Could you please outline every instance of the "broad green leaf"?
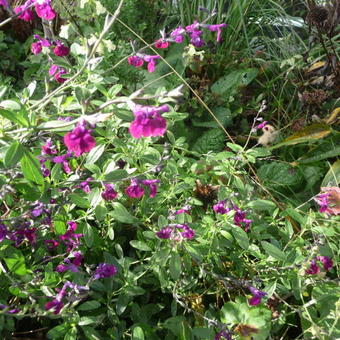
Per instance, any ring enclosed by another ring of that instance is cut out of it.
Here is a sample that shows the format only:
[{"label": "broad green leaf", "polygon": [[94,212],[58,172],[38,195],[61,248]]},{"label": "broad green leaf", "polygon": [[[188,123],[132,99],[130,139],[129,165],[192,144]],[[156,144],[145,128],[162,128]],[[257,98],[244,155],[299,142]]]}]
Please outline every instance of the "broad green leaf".
[{"label": "broad green leaf", "polygon": [[37,129],[42,130],[62,130],[60,131],[70,130],[75,123],[77,123],[78,119],[74,119],[76,120],[68,121],[64,121],[58,120],[50,121],[40,124],[37,128]]},{"label": "broad green leaf", "polygon": [[117,170],[112,171],[105,175],[105,180],[108,181],[114,181],[129,177],[128,176],[128,174],[126,170],[121,169],[117,169]]},{"label": "broad green leaf", "polygon": [[93,188],[89,194],[88,198],[91,206],[91,208],[95,208],[103,199],[102,200],[101,192],[99,188]]},{"label": "broad green leaf", "polygon": [[241,227],[235,226],[237,227],[233,227],[231,231],[236,241],[240,246],[242,248],[246,250],[249,248],[249,242],[247,234]]},{"label": "broad green leaf", "polygon": [[86,161],[86,165],[93,164],[98,160],[103,153],[105,149],[105,144],[101,144],[92,149],[87,156]]},{"label": "broad green leaf", "polygon": [[133,330],[132,336],[132,340],[143,340],[145,339],[143,329],[141,327],[137,326],[138,327],[134,327]]},{"label": "broad green leaf", "polygon": [[106,216],[108,211],[106,207],[101,205],[97,205],[95,209],[95,215],[97,220],[102,221],[105,217]]},{"label": "broad green leaf", "polygon": [[131,240],[130,243],[131,246],[137,249],[144,251],[151,251],[151,248],[145,243],[141,241],[135,240]]},{"label": "broad green leaf", "polygon": [[48,339],[59,339],[65,335],[67,333],[71,326],[66,322],[55,327],[48,331],[47,335]]},{"label": "broad green leaf", "polygon": [[1,107],[5,109],[16,111],[19,111],[21,108],[21,104],[13,100],[5,100],[1,102],[0,103],[0,107]]},{"label": "broad green leaf", "polygon": [[8,246],[3,252],[2,256],[1,256],[5,262],[9,270],[13,273],[17,275],[25,275],[27,272],[25,261],[25,258],[21,251],[11,246]]},{"label": "broad green leaf", "polygon": [[170,258],[169,265],[170,275],[172,279],[176,281],[177,280],[180,278],[181,272],[181,258],[178,253],[172,253]]},{"label": "broad green leaf", "polygon": [[274,245],[266,241],[262,241],[261,244],[267,254],[271,256],[277,260],[282,261],[286,261],[286,254],[277,247]]},{"label": "broad green leaf", "polygon": [[87,301],[80,305],[77,309],[79,311],[90,311],[96,309],[98,309],[101,305],[98,301],[90,300],[91,301]]},{"label": "broad green leaf", "polygon": [[74,193],[73,193],[69,195],[69,198],[71,202],[82,208],[90,208],[90,205],[87,197],[84,197]]},{"label": "broad green leaf", "polygon": [[292,208],[287,208],[286,210],[282,212],[282,216],[289,216],[302,225],[304,225],[305,221],[306,221],[305,217],[302,216],[299,212]]},{"label": "broad green leaf", "polygon": [[21,159],[21,168],[25,178],[28,180],[40,185],[44,183],[44,178],[41,172],[39,162],[34,155],[25,149],[23,157]]},{"label": "broad green leaf", "polygon": [[[29,123],[25,115],[25,114],[20,111],[15,111],[15,112],[7,110],[0,108],[0,115],[16,124],[27,127],[29,126]],[[1,107],[1,103],[0,105]]]},{"label": "broad green leaf", "polygon": [[260,211],[264,210],[267,211],[271,211],[275,209],[276,208],[276,204],[273,202],[268,200],[264,200],[258,199],[260,200],[253,201],[248,204],[248,208],[249,207],[255,210],[260,210]]},{"label": "broad green leaf", "polygon": [[83,231],[84,235],[84,237],[86,245],[90,248],[92,246],[94,238],[93,232],[93,228],[89,224],[85,224]]},{"label": "broad green leaf", "polygon": [[6,152],[4,159],[4,163],[5,167],[10,167],[14,165],[21,160],[22,157],[24,153],[24,149],[21,144],[17,141],[13,142]]},{"label": "broad green leaf", "polygon": [[58,217],[56,217],[56,218],[53,222],[55,232],[59,235],[65,234],[66,230],[67,230],[66,221],[64,220],[58,219]]},{"label": "broad green leaf", "polygon": [[233,324],[240,323],[242,320],[242,314],[240,310],[240,305],[237,303],[230,301],[226,303],[225,303],[221,310],[221,321],[224,323],[229,324]]},{"label": "broad green leaf", "polygon": [[138,223],[138,219],[137,219],[129,213],[127,209],[120,203],[118,202],[114,202],[113,204],[114,210],[108,213],[110,214],[110,215],[120,222],[125,223],[131,224]]},{"label": "broad green leaf", "polygon": [[83,326],[96,323],[98,322],[98,317],[96,316],[83,316],[85,317],[81,317],[78,323],[79,326]]}]

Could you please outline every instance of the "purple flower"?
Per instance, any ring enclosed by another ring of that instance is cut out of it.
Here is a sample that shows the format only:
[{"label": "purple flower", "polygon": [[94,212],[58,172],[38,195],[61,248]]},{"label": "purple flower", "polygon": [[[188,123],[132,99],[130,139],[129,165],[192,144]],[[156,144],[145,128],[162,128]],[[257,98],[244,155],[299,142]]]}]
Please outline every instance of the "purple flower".
[{"label": "purple flower", "polygon": [[65,69],[62,68],[57,65],[52,65],[49,70],[49,75],[54,76],[54,78],[58,83],[62,83],[66,81],[68,79],[60,77],[62,76],[62,75],[67,73]]},{"label": "purple flower", "polygon": [[134,56],[132,56],[128,57],[128,63],[133,66],[137,68],[142,66],[144,63],[144,62],[143,58],[140,57],[136,55]]},{"label": "purple flower", "polygon": [[6,313],[11,314],[16,314],[21,311],[20,310],[19,308],[12,308],[11,310],[11,307],[4,304],[1,304],[0,302],[0,310],[5,310]]},{"label": "purple flower", "polygon": [[8,8],[8,5],[7,0],[0,0],[0,5],[1,5],[6,8]]},{"label": "purple flower", "polygon": [[163,105],[159,107],[143,106],[139,105],[135,105],[133,111],[135,119],[131,124],[129,128],[129,133],[135,138],[146,137],[153,136],[151,137],[159,136],[163,136],[166,131],[166,127],[167,125],[166,120],[159,114],[170,111],[168,105]]},{"label": "purple flower", "polygon": [[167,227],[163,227],[161,230],[156,233],[156,236],[162,239],[169,239],[172,233],[172,227],[168,226]]},{"label": "purple flower", "polygon": [[304,272],[307,274],[315,275],[316,274],[320,272],[320,268],[317,264],[316,259],[312,259],[314,260],[311,260],[310,267]]},{"label": "purple flower", "polygon": [[34,42],[36,43],[32,43],[31,48],[32,53],[36,55],[40,54],[42,50],[42,46],[40,42]]},{"label": "purple flower", "polygon": [[38,35],[33,35],[34,39],[38,40],[39,44],[40,42],[42,46],[45,47],[50,47],[51,45],[50,41],[47,39],[43,38]]},{"label": "purple flower", "polygon": [[73,221],[69,221],[68,224],[68,228],[65,234],[64,234],[58,237],[67,245],[67,251],[70,251],[75,248],[80,244],[80,238],[84,235],[82,234],[77,234],[73,232],[77,229],[77,226],[76,222]]},{"label": "purple flower", "polygon": [[147,66],[148,72],[152,73],[155,70],[156,62],[155,60],[160,58],[160,56],[156,55],[145,55],[143,58],[145,62],[147,62],[148,65]]},{"label": "purple flower", "polygon": [[325,194],[320,194],[315,197],[315,201],[320,205],[319,212],[324,213],[322,212],[327,212],[327,211],[329,208],[329,201],[328,199],[330,195],[329,193],[323,193]]},{"label": "purple flower", "polygon": [[328,271],[333,267],[333,263],[332,259],[327,256],[318,256],[317,259],[318,260],[322,263],[325,270]]},{"label": "purple flower", "polygon": [[64,305],[59,299],[56,298],[51,301],[47,302],[45,305],[45,310],[55,309],[54,310],[53,314],[59,314]]},{"label": "purple flower", "polygon": [[140,186],[138,180],[134,179],[132,179],[131,182],[130,186],[129,186],[125,189],[125,193],[131,198],[141,198],[144,194],[144,188]]},{"label": "purple flower", "polygon": [[54,250],[59,244],[59,242],[55,240],[45,240],[44,242],[46,245],[49,251],[50,250]]},{"label": "purple flower", "polygon": [[182,227],[178,227],[177,225],[177,228],[182,228],[183,231],[181,233],[182,236],[187,239],[193,239],[195,235],[195,231],[188,226],[189,225],[183,224],[185,225],[178,225]]},{"label": "purple flower", "polygon": [[105,191],[103,191],[101,195],[103,199],[109,201],[113,200],[117,197],[118,193],[114,190],[114,186],[111,184],[105,184]]},{"label": "purple flower", "polygon": [[182,43],[184,39],[185,29],[184,29],[180,26],[174,30],[170,33],[170,37],[174,40],[175,43]]},{"label": "purple flower", "polygon": [[52,141],[51,138],[48,138],[45,143],[42,147],[41,155],[53,155],[57,153],[57,151],[54,146]]},{"label": "purple flower", "polygon": [[164,49],[168,47],[169,46],[169,42],[163,39],[160,39],[155,42],[155,47],[160,49]]},{"label": "purple flower", "polygon": [[244,218],[246,217],[246,212],[243,211],[235,205],[234,205],[233,209],[235,210],[234,220],[234,224],[240,227],[242,227],[242,224],[244,224],[244,228],[246,232],[249,231],[250,227],[250,225],[252,222],[252,220]]},{"label": "purple flower", "polygon": [[52,20],[55,18],[56,14],[52,7],[51,6],[51,0],[36,0],[35,5],[35,9],[38,16],[43,19],[48,20]]},{"label": "purple flower", "polygon": [[205,43],[202,37],[201,36],[203,32],[201,31],[194,31],[194,32],[190,34],[190,43],[196,47],[199,48],[203,46],[204,46]]},{"label": "purple flower", "polygon": [[226,203],[226,200],[221,200],[223,201],[220,201],[216,204],[213,206],[213,211],[214,209],[215,213],[224,214],[228,213],[230,210],[230,209],[225,207]]},{"label": "purple flower", "polygon": [[56,56],[63,57],[68,55],[70,51],[70,49],[66,46],[59,40],[56,41],[56,46],[53,51],[53,52]]},{"label": "purple flower", "polygon": [[64,260],[64,263],[66,264],[61,264],[56,267],[56,271],[60,273],[64,272],[68,270],[72,271],[73,272],[77,272],[79,271],[78,268],[83,260],[83,258],[84,258],[80,252],[74,252],[74,253],[70,255],[74,256],[74,257],[72,261],[69,259],[68,258]]},{"label": "purple flower", "polygon": [[215,335],[214,340],[219,340],[223,338],[227,340],[232,340],[232,337],[230,333],[222,330],[223,331],[221,331]]},{"label": "purple flower", "polygon": [[14,12],[17,14],[21,12],[23,12],[18,17],[18,18],[28,22],[28,21],[32,21],[34,19],[34,15],[30,8],[27,8],[27,6],[23,5],[14,8]]},{"label": "purple flower", "polygon": [[78,157],[84,153],[91,151],[95,146],[96,142],[93,136],[91,136],[91,130],[87,130],[84,123],[79,123],[71,132],[67,133],[64,137],[64,142],[67,147],[69,152],[74,152],[75,156]]},{"label": "purple flower", "polygon": [[252,298],[248,299],[248,303],[252,306],[258,305],[261,301],[262,298],[268,294],[266,293],[261,291],[251,286],[247,287],[253,296]]},{"label": "purple flower", "polygon": [[81,189],[86,193],[90,193],[91,189],[89,185],[89,183],[94,179],[90,177],[91,178],[89,178],[85,181],[82,182],[76,187]]},{"label": "purple flower", "polygon": [[148,186],[150,191],[150,198],[154,198],[156,196],[157,192],[157,183],[158,183],[161,181],[157,179],[152,179],[154,180],[143,180],[140,182],[144,185]]},{"label": "purple flower", "polygon": [[190,210],[193,208],[189,205],[185,205],[184,207],[176,211],[175,210],[175,215],[178,215],[183,213],[190,214]]},{"label": "purple flower", "polygon": [[211,31],[213,32],[217,31],[217,40],[215,41],[220,42],[221,38],[221,34],[222,32],[221,30],[222,28],[228,26],[224,23],[220,24],[213,25],[209,25],[205,26]]},{"label": "purple flower", "polygon": [[98,279],[111,277],[117,273],[117,268],[113,265],[105,263],[102,263],[98,265],[93,276],[94,279]]},{"label": "purple flower", "polygon": [[1,223],[0,224],[0,242],[2,242],[6,237],[8,233],[8,231],[5,225]]}]

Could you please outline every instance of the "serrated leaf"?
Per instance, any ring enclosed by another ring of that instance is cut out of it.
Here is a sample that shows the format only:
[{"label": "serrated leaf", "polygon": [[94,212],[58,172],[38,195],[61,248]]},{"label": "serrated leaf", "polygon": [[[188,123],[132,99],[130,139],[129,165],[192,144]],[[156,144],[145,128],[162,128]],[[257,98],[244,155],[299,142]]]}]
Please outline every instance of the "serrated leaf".
[{"label": "serrated leaf", "polygon": [[261,244],[264,249],[268,255],[272,256],[275,259],[281,261],[286,261],[286,254],[274,245],[266,241],[262,241]]}]

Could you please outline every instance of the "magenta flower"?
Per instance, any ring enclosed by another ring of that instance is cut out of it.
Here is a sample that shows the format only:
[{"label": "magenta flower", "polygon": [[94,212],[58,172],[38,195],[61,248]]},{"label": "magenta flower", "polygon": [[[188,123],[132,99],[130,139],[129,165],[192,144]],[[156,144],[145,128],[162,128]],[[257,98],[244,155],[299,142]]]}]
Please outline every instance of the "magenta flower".
[{"label": "magenta flower", "polygon": [[193,239],[195,235],[195,231],[192,229],[186,224],[172,224],[165,227],[163,227],[160,231],[156,232],[156,236],[162,239],[171,239],[177,241],[181,241],[183,238],[186,239],[192,240]]},{"label": "magenta flower", "polygon": [[79,271],[78,268],[81,264],[84,258],[80,252],[74,252],[74,253],[70,255],[74,256],[74,257],[72,261],[68,258],[64,260],[64,263],[66,264],[61,264],[56,267],[56,271],[60,273],[64,272],[68,270],[69,270],[73,272],[77,272]]},{"label": "magenta flower", "polygon": [[185,29],[183,29],[180,25],[179,27],[172,31],[170,34],[171,40],[172,38],[175,43],[182,43],[184,39]]},{"label": "magenta flower", "polygon": [[35,9],[38,16],[43,19],[48,20],[52,20],[55,18],[56,14],[52,7],[51,6],[51,0],[36,0],[35,5]]},{"label": "magenta flower", "polygon": [[45,143],[42,147],[41,155],[53,155],[57,153],[57,151],[54,146],[52,141],[51,138],[48,138]]},{"label": "magenta flower", "polygon": [[333,262],[332,259],[327,256],[318,256],[313,259],[312,259],[310,263],[310,267],[305,271],[305,275],[306,274],[314,275],[319,273],[320,272],[320,268],[317,263],[317,261],[320,261],[322,264],[325,271],[329,271],[333,266]]},{"label": "magenta flower", "polygon": [[18,14],[21,12],[22,12],[18,17],[18,18],[23,20],[27,22],[31,21],[34,19],[34,15],[30,8],[26,8],[28,7],[24,5],[16,7],[15,6],[14,11],[17,15]]},{"label": "magenta flower", "polygon": [[263,121],[263,122],[259,124],[254,128],[257,130],[264,128],[268,123],[267,121]]},{"label": "magenta flower", "polygon": [[59,242],[55,240],[45,240],[44,242],[46,245],[48,250],[54,250],[59,244]]},{"label": "magenta flower", "polygon": [[148,72],[152,73],[155,70],[156,62],[155,60],[160,58],[160,56],[156,55],[145,55],[143,58],[145,62],[147,62],[148,65],[147,66]]},{"label": "magenta flower", "polygon": [[163,227],[160,231],[156,232],[156,236],[162,239],[169,239],[171,236],[173,229],[172,227],[168,226],[167,227]]},{"label": "magenta flower", "polygon": [[135,105],[133,112],[136,119],[130,124],[129,131],[134,138],[146,137],[153,136],[151,137],[159,136],[163,136],[166,131],[166,120],[159,114],[169,111],[169,107],[165,105],[158,107],[143,106],[139,105]]},{"label": "magenta flower", "polygon": [[67,133],[64,137],[64,142],[67,147],[69,152],[74,152],[75,156],[78,157],[84,153],[91,151],[95,147],[96,143],[95,138],[91,134],[91,130],[87,130],[84,123],[79,123],[72,131]]},{"label": "magenta flower", "polygon": [[213,206],[213,211],[214,209],[215,213],[224,214],[228,213],[230,210],[230,209],[225,207],[226,203],[226,200],[221,200],[223,201],[220,201],[216,204]]},{"label": "magenta flower", "polygon": [[143,180],[140,182],[144,185],[149,187],[150,193],[150,198],[154,198],[156,196],[157,192],[157,183],[161,182],[159,181],[161,180],[155,179],[151,180]]},{"label": "magenta flower", "polygon": [[175,215],[178,215],[183,213],[190,214],[190,210],[192,209],[192,206],[188,205],[185,205],[184,207],[176,211],[175,210]]},{"label": "magenta flower", "polygon": [[131,182],[130,186],[129,186],[125,189],[125,193],[131,198],[141,198],[144,194],[144,188],[139,185],[139,181],[135,179],[132,179]]},{"label": "magenta flower", "polygon": [[214,32],[217,31],[217,40],[215,41],[220,42],[221,40],[222,28],[228,26],[224,23],[220,24],[212,25],[207,25],[207,27],[210,31]]},{"label": "magenta flower", "polygon": [[160,39],[155,42],[155,47],[160,49],[164,49],[168,47],[169,46],[169,42],[163,39]]},{"label": "magenta flower", "polygon": [[64,305],[59,299],[56,298],[51,301],[47,302],[45,305],[45,310],[55,309],[53,313],[57,315],[58,314],[59,314]]},{"label": "magenta flower", "polygon": [[103,199],[109,201],[113,200],[117,197],[118,193],[114,190],[114,186],[111,184],[105,184],[105,189],[102,193],[101,195]]},{"label": "magenta flower", "polygon": [[5,311],[5,313],[12,314],[16,314],[21,311],[20,310],[19,308],[11,308],[11,307],[4,304],[1,304],[0,302],[0,310]]},{"label": "magenta flower", "polygon": [[133,66],[136,67],[141,67],[144,63],[144,62],[143,58],[140,57],[136,55],[134,56],[132,56],[128,57],[128,63]]},{"label": "magenta flower", "polygon": [[77,227],[77,226],[76,222],[72,221],[69,221],[68,223],[67,221],[68,227],[67,231],[62,235],[58,237],[67,245],[67,251],[71,252],[70,251],[75,248],[80,244],[80,238],[84,235],[82,234],[77,234],[73,232],[76,231]]},{"label": "magenta flower", "polygon": [[233,209],[235,210],[234,220],[234,224],[240,227],[244,226],[244,228],[246,232],[249,231],[250,227],[250,225],[252,222],[252,220],[244,218],[246,217],[246,212],[243,211],[235,205],[234,205]]},{"label": "magenta flower", "polygon": [[89,185],[90,182],[93,181],[93,178],[89,177],[91,178],[86,179],[88,180],[82,182],[77,186],[76,187],[81,189],[82,190],[86,193],[90,193],[91,189]]},{"label": "magenta flower", "polygon": [[317,264],[316,259],[312,259],[314,260],[311,260],[310,267],[304,272],[307,274],[315,275],[316,274],[320,272],[320,268]]},{"label": "magenta flower", "polygon": [[49,75],[54,76],[54,78],[58,83],[62,83],[66,81],[68,79],[60,77],[62,76],[62,75],[67,73],[65,69],[62,68],[57,65],[52,65],[49,70]]},{"label": "magenta flower", "polygon": [[8,8],[9,7],[7,1],[8,0],[0,0],[0,5],[1,5],[6,8]]},{"label": "magenta flower", "polygon": [[252,298],[248,299],[248,303],[252,306],[258,305],[260,303],[262,298],[268,294],[266,293],[261,291],[253,287],[249,286],[248,288],[253,296]]},{"label": "magenta flower", "polygon": [[194,32],[190,34],[190,43],[196,47],[199,48],[203,46],[204,46],[205,43],[202,37],[201,36],[203,32],[201,31],[194,31]]},{"label": "magenta flower", "polygon": [[56,41],[56,46],[53,51],[56,56],[63,57],[68,55],[70,51],[70,49],[66,46],[59,40]]},{"label": "magenta flower", "polygon": [[36,55],[40,54],[42,50],[42,46],[40,42],[34,42],[36,43],[32,43],[31,48],[32,53]]},{"label": "magenta flower", "polygon": [[325,270],[325,271],[329,271],[333,266],[333,262],[332,259],[327,256],[318,256],[317,259],[318,260],[322,263]]},{"label": "magenta flower", "polygon": [[117,268],[113,265],[105,263],[102,263],[98,265],[93,276],[94,279],[98,279],[112,277],[110,276],[116,275],[117,271]]},{"label": "magenta flower", "polygon": [[6,237],[8,233],[7,227],[4,224],[0,223],[0,242],[2,242]]},{"label": "magenta flower", "polygon": [[232,340],[232,337],[230,333],[225,331],[221,331],[215,335],[214,340],[219,340],[223,338],[227,340]]}]

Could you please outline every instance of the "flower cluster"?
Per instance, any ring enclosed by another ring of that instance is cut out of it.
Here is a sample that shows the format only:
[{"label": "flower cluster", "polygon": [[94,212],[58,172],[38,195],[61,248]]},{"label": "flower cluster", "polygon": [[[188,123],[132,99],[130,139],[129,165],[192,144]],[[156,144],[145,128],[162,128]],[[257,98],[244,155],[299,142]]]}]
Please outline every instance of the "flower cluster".
[{"label": "flower cluster", "polygon": [[145,186],[149,188],[149,194],[150,198],[154,198],[156,196],[157,192],[157,184],[161,181],[157,179],[150,180],[146,180],[132,179],[131,182],[130,186],[129,186],[125,189],[125,193],[131,198],[140,198],[144,195],[145,191],[143,186]]},{"label": "flower cluster", "polygon": [[219,201],[219,202],[213,206],[213,210],[217,213],[222,214],[227,214],[229,211],[234,210],[235,214],[234,215],[234,224],[240,227],[244,227],[245,231],[249,231],[252,220],[246,218],[246,212],[240,209],[237,205],[233,204],[231,208],[227,206],[227,200]]},{"label": "flower cluster", "polygon": [[51,42],[50,40],[43,38],[42,39],[39,35],[35,35],[33,36],[37,41],[33,43],[32,42],[31,49],[32,53],[36,55],[40,54],[42,52],[42,48],[45,47],[50,47],[53,49],[53,53],[57,56],[62,57],[64,57],[68,55],[70,51],[70,49],[66,46],[59,40],[54,41],[56,42]]},{"label": "flower cluster", "polygon": [[113,185],[111,184],[105,184],[105,189],[102,193],[101,195],[104,200],[109,201],[114,200],[118,195],[118,194],[114,189]]},{"label": "flower cluster", "polygon": [[18,18],[23,20],[26,21],[30,21],[34,19],[34,14],[32,10],[31,9],[34,5],[36,13],[40,18],[47,20],[52,20],[55,18],[56,14],[52,7],[51,6],[51,0],[28,0],[22,5],[14,8],[14,13],[18,14]]},{"label": "flower cluster", "polygon": [[310,275],[318,274],[321,270],[317,263],[317,261],[321,262],[325,271],[328,271],[333,267],[333,263],[332,259],[327,256],[318,256],[314,258],[313,258],[310,263],[310,267],[304,272],[307,274],[312,274]]},{"label": "flower cluster", "polygon": [[266,293],[261,291],[251,286],[248,287],[248,288],[252,295],[253,295],[252,298],[248,299],[248,301],[249,305],[253,306],[257,305],[262,302],[261,301],[262,298],[268,294]]},{"label": "flower cluster", "polygon": [[84,234],[79,234],[75,233],[75,232],[77,228],[77,223],[73,221],[69,221],[68,223],[67,221],[68,227],[67,231],[63,235],[59,236],[60,240],[62,240],[67,247],[67,252],[69,252],[78,247],[80,243],[80,239],[83,235]]},{"label": "flower cluster", "polygon": [[167,123],[165,119],[161,115],[161,113],[169,112],[169,108],[166,104],[158,107],[144,106],[136,104],[133,108],[133,113],[135,117],[134,121],[130,124],[129,130],[130,134],[135,138],[146,137],[153,136],[151,137],[159,136],[163,136],[166,131]]},{"label": "flower cluster", "polygon": [[340,188],[336,187],[323,187],[321,188],[321,192],[320,194],[316,196],[314,200],[317,202],[320,207],[318,212],[325,213],[328,215],[339,215],[340,213]]},{"label": "flower cluster", "polygon": [[53,64],[49,69],[49,75],[54,77],[55,80],[59,83],[64,83],[67,79],[62,77],[62,75],[67,73],[67,71],[63,68],[57,65]]},{"label": "flower cluster", "polygon": [[179,241],[183,239],[187,239],[191,240],[193,239],[195,235],[195,231],[192,229],[186,224],[171,224],[167,226],[162,228],[161,230],[156,233],[157,237],[161,238],[162,239],[169,239],[177,241]]},{"label": "flower cluster", "polygon": [[13,231],[9,230],[5,224],[1,223],[0,224],[0,241],[1,243],[4,239],[8,239],[14,242],[14,246],[17,247],[21,245],[25,240],[29,242],[30,244],[34,245],[36,242],[37,238],[36,234],[37,228],[33,227],[30,226],[32,226],[30,221],[26,221],[28,222],[23,222],[16,226],[15,230]]}]

